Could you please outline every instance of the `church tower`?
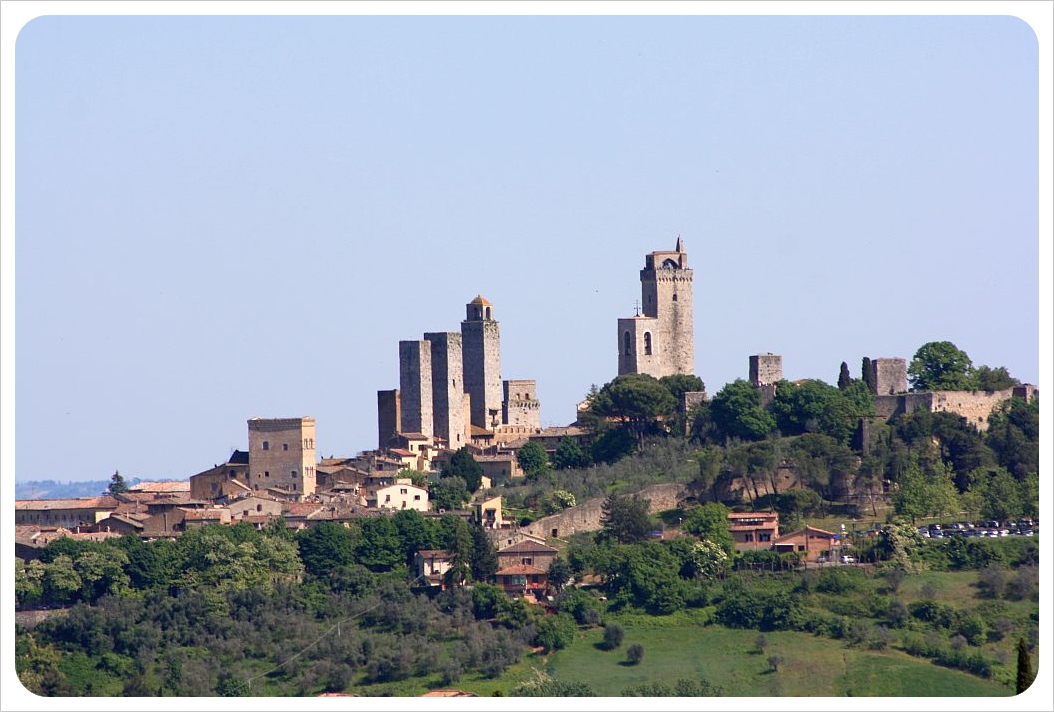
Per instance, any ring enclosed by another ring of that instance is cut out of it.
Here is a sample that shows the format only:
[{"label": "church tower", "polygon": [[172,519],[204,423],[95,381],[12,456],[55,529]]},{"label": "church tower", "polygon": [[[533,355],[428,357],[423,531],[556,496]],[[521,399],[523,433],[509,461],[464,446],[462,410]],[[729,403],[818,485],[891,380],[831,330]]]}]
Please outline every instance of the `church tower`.
[{"label": "church tower", "polygon": [[493,304],[479,295],[466,305],[466,318],[461,325],[464,390],[470,397],[470,421],[472,425],[490,430],[502,423],[503,392],[500,363],[500,344],[499,323],[494,319]]},{"label": "church tower", "polygon": [[666,375],[681,374],[694,375],[693,271],[688,268],[688,261],[682,239],[678,236],[674,251],[657,251],[646,255],[644,268],[640,272],[642,299],[640,312],[633,317],[619,318],[618,323],[619,354],[618,375],[630,373],[646,373],[658,378]]}]

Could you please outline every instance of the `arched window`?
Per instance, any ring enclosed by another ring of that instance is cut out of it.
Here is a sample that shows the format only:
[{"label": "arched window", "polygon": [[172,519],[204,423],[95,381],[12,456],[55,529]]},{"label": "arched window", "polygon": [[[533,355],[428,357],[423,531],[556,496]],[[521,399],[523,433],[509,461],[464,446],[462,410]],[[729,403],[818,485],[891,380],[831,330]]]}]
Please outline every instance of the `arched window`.
[{"label": "arched window", "polygon": [[650,332],[645,332],[644,337],[644,349],[645,355],[652,355],[652,340]]},{"label": "arched window", "polygon": [[678,268],[678,263],[672,259],[668,258],[662,263],[661,268],[664,269],[674,269]]},{"label": "arched window", "polygon": [[491,308],[487,306],[486,311],[486,320],[491,320]]},{"label": "arched window", "polygon": [[676,302],[677,300],[678,302],[678,297],[677,293],[674,293],[672,296],[672,301]]},{"label": "arched window", "polygon": [[631,337],[629,331],[624,332],[623,343],[624,351],[624,355],[627,356],[631,355]]}]

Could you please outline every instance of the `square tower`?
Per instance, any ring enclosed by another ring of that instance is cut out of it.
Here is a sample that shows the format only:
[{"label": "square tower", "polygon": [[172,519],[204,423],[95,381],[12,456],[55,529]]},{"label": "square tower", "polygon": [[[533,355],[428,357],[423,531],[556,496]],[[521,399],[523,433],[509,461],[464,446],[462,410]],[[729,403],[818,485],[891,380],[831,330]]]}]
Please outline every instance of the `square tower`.
[{"label": "square tower", "polygon": [[282,488],[301,497],[313,494],[316,489],[315,420],[311,417],[270,419],[256,418],[248,419],[249,453],[249,485],[253,491],[261,491],[273,487]]},{"label": "square tower", "polygon": [[401,424],[400,393],[398,389],[392,390],[377,391],[378,428],[378,448],[382,450],[392,446],[392,439],[399,431]]},{"label": "square tower", "polygon": [[505,425],[526,427],[534,429],[540,429],[540,404],[536,395],[536,380],[504,380],[503,385],[504,396],[503,403],[503,415],[502,420]]},{"label": "square tower", "polygon": [[641,313],[635,317],[619,319],[619,373],[649,373],[657,378],[675,374],[695,374],[694,351],[693,274],[689,266],[682,239],[678,237],[674,251],[657,251],[646,255],[644,268],[640,272],[642,296]]},{"label": "square tower", "polygon": [[400,433],[419,433],[431,438],[433,434],[433,400],[431,354],[431,342],[424,340],[419,341],[399,341],[400,385]]},{"label": "square tower", "polygon": [[877,358],[871,360],[871,364],[877,395],[889,395],[907,392],[908,388],[907,377],[907,364],[904,358]]},{"label": "square tower", "polygon": [[468,434],[465,427],[464,398],[463,357],[462,334],[458,332],[424,333],[424,339],[431,344],[431,369],[433,424],[433,435],[446,439],[448,448],[458,450],[468,442]]},{"label": "square tower", "polygon": [[770,352],[766,354],[750,355],[749,360],[749,382],[756,387],[775,384],[783,378],[781,355],[775,355]]},{"label": "square tower", "polygon": [[502,408],[502,385],[500,371],[500,343],[499,324],[494,318],[493,304],[478,294],[477,297],[466,305],[466,319],[461,323],[464,388],[470,397],[470,422],[476,426],[492,430],[495,423],[500,423]]}]

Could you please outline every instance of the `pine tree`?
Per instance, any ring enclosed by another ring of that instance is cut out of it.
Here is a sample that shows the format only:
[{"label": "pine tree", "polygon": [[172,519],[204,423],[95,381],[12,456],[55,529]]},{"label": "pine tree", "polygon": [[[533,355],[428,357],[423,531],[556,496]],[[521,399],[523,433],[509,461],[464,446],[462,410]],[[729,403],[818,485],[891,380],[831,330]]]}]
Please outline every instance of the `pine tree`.
[{"label": "pine tree", "polygon": [[128,491],[129,487],[124,479],[120,474],[119,471],[115,471],[108,486],[108,493],[111,495],[117,495]]}]

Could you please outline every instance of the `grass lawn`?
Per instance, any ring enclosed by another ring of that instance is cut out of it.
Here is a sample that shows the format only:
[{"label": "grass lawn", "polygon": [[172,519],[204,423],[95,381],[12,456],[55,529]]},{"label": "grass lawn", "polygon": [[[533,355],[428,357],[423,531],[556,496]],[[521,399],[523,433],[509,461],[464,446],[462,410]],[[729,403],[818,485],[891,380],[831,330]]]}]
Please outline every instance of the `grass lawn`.
[{"label": "grass lawn", "polygon": [[[600,696],[618,696],[625,688],[646,682],[660,680],[673,684],[678,678],[705,679],[722,688],[727,696],[966,696],[1009,696],[1012,689],[891,650],[876,652],[849,648],[839,641],[793,632],[766,632],[768,645],[764,653],[755,652],[756,631],[729,629],[719,626],[642,627],[625,622],[625,639],[620,649],[605,652],[594,645],[602,640],[602,629],[583,631],[573,645],[546,658],[534,657],[534,662],[555,679],[588,682]],[[625,664],[627,647],[640,642],[646,651],[642,662],[634,666]],[[777,672],[772,672],[767,659],[774,654],[784,658]]]}]

